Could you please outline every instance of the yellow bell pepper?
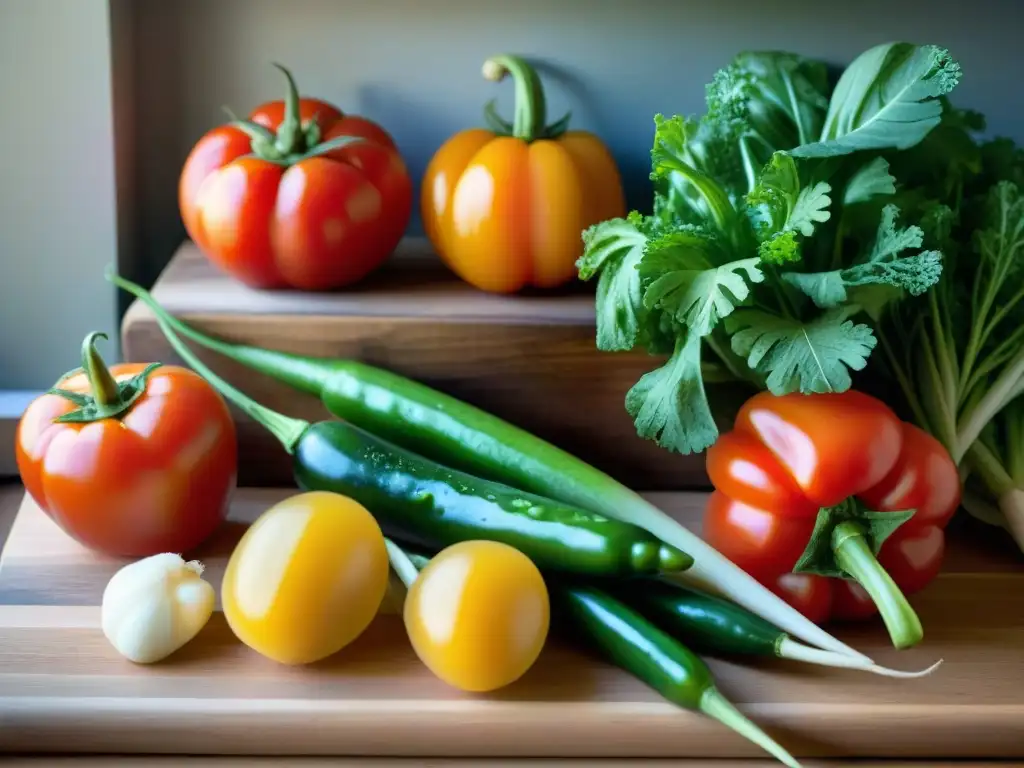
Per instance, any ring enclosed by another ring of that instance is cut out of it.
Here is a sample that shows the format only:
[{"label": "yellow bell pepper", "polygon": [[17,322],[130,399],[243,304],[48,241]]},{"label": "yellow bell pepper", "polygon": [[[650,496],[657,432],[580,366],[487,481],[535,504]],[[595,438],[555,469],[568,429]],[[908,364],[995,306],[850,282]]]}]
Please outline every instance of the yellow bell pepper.
[{"label": "yellow bell pepper", "polygon": [[600,221],[625,215],[626,208],[620,173],[609,150],[595,134],[568,129],[569,115],[548,126],[543,88],[536,71],[518,56],[498,55],[485,61],[483,75],[496,83],[511,74],[515,84],[514,120],[510,125],[496,114],[493,100],[484,110],[491,129],[473,128],[458,133],[441,146],[428,165],[421,188],[421,213],[427,235],[437,253],[458,276],[481,290],[510,294],[526,287],[554,288],[575,278],[575,263],[582,252],[582,230]]}]

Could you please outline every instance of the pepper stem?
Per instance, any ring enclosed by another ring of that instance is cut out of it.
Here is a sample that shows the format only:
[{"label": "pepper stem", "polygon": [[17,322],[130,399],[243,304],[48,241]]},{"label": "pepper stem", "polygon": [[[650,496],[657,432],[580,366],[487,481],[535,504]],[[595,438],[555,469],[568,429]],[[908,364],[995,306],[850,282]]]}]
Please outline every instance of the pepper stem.
[{"label": "pepper stem", "polygon": [[716,720],[763,749],[789,768],[801,768],[800,763],[787,751],[744,715],[716,689],[712,687],[705,690],[701,697],[698,708],[704,714]]},{"label": "pepper stem", "polygon": [[923,639],[923,628],[919,618],[897,585],[879,563],[868,544],[865,530],[858,522],[844,521],[833,528],[831,545],[838,565],[856,581],[869,595],[877,606],[895,647],[901,649],[912,647]]},{"label": "pepper stem", "polygon": [[[264,406],[243,393],[216,374],[197,357],[183,342],[160,313],[153,313],[165,337],[177,354],[222,395],[245,413],[263,426],[277,438],[288,453],[293,453],[296,443],[310,425],[307,421],[287,416]],[[130,292],[139,287],[117,275],[112,270],[107,272],[107,278],[115,285]]]},{"label": "pepper stem", "polygon": [[515,89],[514,113],[512,127],[512,135],[529,143],[545,134],[546,110],[546,102],[542,84],[535,70],[522,57],[505,54],[493,56],[485,61],[482,68],[483,77],[494,82],[501,82],[508,74],[513,78]]},{"label": "pepper stem", "polygon": [[98,337],[108,341],[107,335],[102,332],[92,332],[84,339],[82,347],[82,356],[83,368],[89,381],[94,401],[101,407],[107,407],[114,406],[120,403],[121,397],[119,386],[96,348],[95,344]]},{"label": "pepper stem", "polygon": [[304,145],[305,136],[301,122],[299,91],[295,80],[289,69],[278,63],[273,63],[273,66],[283,73],[287,83],[287,87],[283,120],[277,128],[275,146],[278,151],[284,156],[303,151],[308,148]]}]

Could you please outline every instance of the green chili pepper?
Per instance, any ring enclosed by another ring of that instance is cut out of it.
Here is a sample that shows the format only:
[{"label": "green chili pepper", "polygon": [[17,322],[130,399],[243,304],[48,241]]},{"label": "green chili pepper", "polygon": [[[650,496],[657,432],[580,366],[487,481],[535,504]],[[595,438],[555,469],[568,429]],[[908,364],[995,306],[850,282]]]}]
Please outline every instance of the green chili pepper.
[{"label": "green chili pepper", "polygon": [[168,327],[199,344],[301,391],[320,397],[332,414],[371,433],[448,466],[644,528],[663,541],[691,555],[696,563],[677,578],[700,585],[713,584],[716,590],[802,640],[858,660],[864,669],[874,662],[821,629],[670,516],[618,481],[565,451],[497,417],[422,384],[358,361],[312,358],[226,342],[204,335],[166,312],[145,289],[110,272],[108,279],[146,304],[160,321],[166,335]]},{"label": "green chili pepper", "polygon": [[600,576],[653,573],[688,568],[693,559],[637,526],[610,519],[450,469],[377,438],[341,421],[310,422],[288,417],[259,404],[207,369],[159,317],[163,332],[180,356],[227,398],[275,435],[293,458],[293,472],[300,489],[340,492],[370,508],[385,533],[433,548],[469,539],[488,539],[513,545],[544,568]]},{"label": "green chili pepper", "polygon": [[[866,669],[862,665],[846,656],[804,645],[773,625],[734,603],[697,590],[655,579],[647,579],[609,589],[613,595],[641,613],[662,629],[683,641],[691,648],[699,653],[745,656],[775,657],[840,668]],[[902,671],[874,665],[866,670],[884,676],[903,678],[920,677],[931,673],[941,664],[941,660],[921,671]]]},{"label": "green chili pepper", "polygon": [[717,690],[711,671],[700,658],[680,642],[646,620],[642,615],[607,594],[591,586],[555,582],[549,584],[549,593],[578,634],[611,662],[632,674],[655,690],[670,702],[684,708],[698,711],[717,720],[760,747],[787,766],[799,768],[797,760],[745,716]]},{"label": "green chili pepper", "polygon": [[419,546],[440,547],[471,539],[490,539],[514,546],[545,569],[601,576],[644,574],[682,570],[692,565],[692,559],[637,526],[610,519],[444,467],[339,421],[326,421],[309,426],[294,447],[294,473],[300,488],[337,491],[354,499],[372,511],[385,533]]},{"label": "green chili pepper", "polygon": [[[670,702],[685,709],[698,711],[717,720],[792,768],[799,768],[799,762],[738,710],[717,690],[711,671],[701,659],[680,642],[650,623],[640,614],[606,593],[591,586],[548,577],[546,581],[553,604],[562,609],[559,614],[570,630],[612,663],[640,679]],[[389,557],[393,567],[407,587],[414,581],[415,572],[425,567],[430,558],[389,542]]]}]

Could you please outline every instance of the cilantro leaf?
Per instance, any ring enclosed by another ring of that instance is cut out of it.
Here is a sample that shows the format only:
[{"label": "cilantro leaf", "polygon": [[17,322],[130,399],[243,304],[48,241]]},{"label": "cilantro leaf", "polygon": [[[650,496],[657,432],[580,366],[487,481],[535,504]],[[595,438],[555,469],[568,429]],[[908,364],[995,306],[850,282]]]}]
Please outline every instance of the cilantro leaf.
[{"label": "cilantro leaf", "polygon": [[920,247],[923,242],[923,232],[919,226],[910,226],[898,230],[896,226],[896,220],[900,212],[898,206],[890,204],[883,208],[881,221],[879,225],[873,245],[867,259],[869,261],[888,261],[895,257],[900,251],[910,248]]},{"label": "cilantro leaf", "polygon": [[912,296],[920,296],[938,282],[942,273],[942,254],[937,251],[922,251],[912,255],[889,261],[874,261],[854,266],[844,271],[844,284],[848,287],[855,287],[873,285],[886,285],[904,290]]},{"label": "cilantro leaf", "polygon": [[922,246],[924,233],[920,227],[914,226],[899,228],[895,225],[900,209],[891,203],[883,208],[881,220],[873,243],[865,258],[848,268],[816,273],[787,273],[782,276],[784,281],[801,291],[820,308],[834,308],[849,300],[848,289],[869,286],[887,286],[899,290],[868,297],[873,315],[880,311],[879,299],[891,300],[899,297],[901,290],[913,296],[919,296],[938,282],[942,273],[942,255],[938,251],[928,250],[900,257],[901,251]]},{"label": "cilantro leaf", "polygon": [[880,196],[887,196],[895,194],[895,178],[889,173],[889,164],[884,158],[879,156],[859,168],[850,178],[845,187],[843,199],[843,205],[850,205],[869,201]]},{"label": "cilantro leaf", "polygon": [[661,447],[684,454],[700,452],[717,441],[718,431],[705,392],[701,369],[701,337],[694,333],[682,331],[674,351],[664,366],[644,374],[626,395],[626,409],[634,419],[637,432],[643,438],[655,441]]},{"label": "cilantro leaf", "polygon": [[632,349],[636,344],[642,322],[643,306],[643,293],[637,268],[648,240],[643,218],[635,211],[625,219],[614,219],[602,222],[589,228],[583,234],[584,252],[577,262],[578,276],[585,281],[600,273],[596,302],[597,348],[606,351],[622,351]]},{"label": "cilantro leaf", "polygon": [[786,230],[795,230],[805,237],[810,237],[814,232],[814,224],[828,221],[831,213],[827,210],[832,201],[828,194],[831,190],[830,185],[824,182],[819,182],[813,186],[801,189],[793,205],[785,226]]},{"label": "cilantro leaf", "polygon": [[746,197],[748,217],[754,225],[760,243],[759,254],[764,261],[774,263],[799,260],[799,245],[795,238],[796,233],[808,238],[814,233],[815,225],[829,221],[830,185],[822,180],[809,187],[802,187],[796,162],[793,158],[783,153],[775,153],[770,162],[763,170],[758,184]]},{"label": "cilantro leaf", "polygon": [[933,45],[919,46],[907,43],[886,43],[867,50],[848,66],[835,87],[819,140],[790,150],[791,155],[807,158],[842,155],[861,150],[906,149],[919,143],[941,121],[942,103],[938,98],[952,91],[961,80],[960,66],[946,50]]},{"label": "cilantro leaf", "polygon": [[732,332],[731,346],[735,353],[746,358],[748,367],[767,375],[766,386],[773,394],[841,392],[850,388],[852,382],[849,370],[862,370],[877,341],[868,325],[855,324],[847,318],[849,310],[842,308],[826,312],[809,322],[774,315],[758,310],[742,310],[734,313],[726,322],[726,328]]},{"label": "cilantro leaf", "polygon": [[764,275],[758,267],[757,257],[720,264],[728,255],[718,240],[699,230],[682,230],[664,236],[650,243],[639,266],[641,280],[646,287],[644,294],[644,307],[663,310],[699,337],[707,335],[721,319],[728,315],[750,295],[748,282],[757,283],[764,281]]},{"label": "cilantro leaf", "polygon": [[847,301],[847,293],[842,270],[830,270],[832,271],[810,273],[788,272],[782,275],[783,280],[797,289],[811,300],[817,306],[821,308],[834,308]]}]

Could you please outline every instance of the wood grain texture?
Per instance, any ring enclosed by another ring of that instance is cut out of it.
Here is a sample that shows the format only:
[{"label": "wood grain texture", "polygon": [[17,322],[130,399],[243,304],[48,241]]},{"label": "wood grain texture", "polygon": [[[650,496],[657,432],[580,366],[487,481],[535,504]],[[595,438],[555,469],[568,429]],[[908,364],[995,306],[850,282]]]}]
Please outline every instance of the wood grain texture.
[{"label": "wood grain texture", "polygon": [[[137,667],[118,657],[100,632],[98,603],[105,583],[123,562],[89,553],[60,532],[30,500],[25,499],[0,562],[0,722],[3,726],[2,750],[237,755],[312,755],[449,757],[759,758],[757,750],[708,719],[673,708],[633,678],[554,639],[533,669],[514,685],[491,696],[466,696],[437,681],[414,657],[397,616],[381,615],[353,645],[330,660],[304,668],[278,667],[237,643],[218,611],[198,639],[158,666]],[[900,653],[889,647],[882,627],[875,623],[837,629],[840,637],[892,667],[918,668],[944,657],[943,667],[925,680],[895,680],[779,662],[710,661],[723,692],[791,749],[803,757],[1024,758],[1024,574],[1008,549],[978,547],[971,530],[956,531],[946,572],[915,600],[928,636],[922,648]],[[209,579],[218,584],[227,556],[247,523],[291,490],[239,490],[228,525],[196,555],[207,564]],[[701,494],[665,493],[648,497],[685,523],[695,527],[704,498]]]},{"label": "wood grain texture", "polygon": [[[645,373],[661,363],[644,353],[602,353],[595,348],[594,300],[591,287],[581,285],[552,294],[505,297],[481,293],[441,268],[420,239],[409,239],[385,269],[349,291],[327,294],[253,291],[218,273],[190,242],[182,246],[156,284],[153,293],[169,311],[203,331],[234,342],[254,344],[300,354],[355,358],[406,375],[478,406],[555,443],[631,485],[655,489],[693,489],[707,486],[702,457],[674,455],[639,437],[624,406],[625,393]],[[272,437],[237,409],[242,485],[277,486],[291,483],[289,462]],[[212,354],[200,353],[201,360],[269,406],[307,419],[326,416],[319,402]],[[181,362],[163,337],[150,311],[137,301],[129,308],[122,325],[123,354],[127,360]]]}]

